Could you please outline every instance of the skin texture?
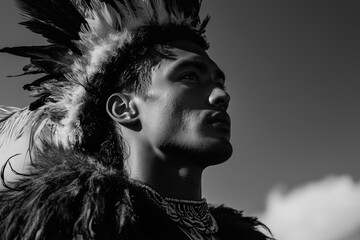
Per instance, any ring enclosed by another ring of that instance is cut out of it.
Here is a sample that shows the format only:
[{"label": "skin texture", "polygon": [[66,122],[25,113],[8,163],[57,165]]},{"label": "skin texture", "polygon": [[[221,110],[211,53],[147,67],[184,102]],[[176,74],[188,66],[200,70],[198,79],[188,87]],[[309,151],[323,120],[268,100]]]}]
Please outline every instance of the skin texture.
[{"label": "skin texture", "polygon": [[208,166],[224,162],[231,156],[232,148],[230,141],[230,118],[226,112],[230,99],[224,87],[224,75],[217,65],[213,62],[204,50],[195,44],[187,41],[178,41],[171,44],[175,59],[164,59],[152,71],[152,83],[148,90],[148,97],[145,99],[138,97],[134,94],[115,93],[109,98],[107,109],[109,115],[120,124],[121,131],[129,148],[128,169],[131,178],[139,180],[153,187],[161,194],[168,197],[187,199],[201,199],[201,176],[204,169]]}]

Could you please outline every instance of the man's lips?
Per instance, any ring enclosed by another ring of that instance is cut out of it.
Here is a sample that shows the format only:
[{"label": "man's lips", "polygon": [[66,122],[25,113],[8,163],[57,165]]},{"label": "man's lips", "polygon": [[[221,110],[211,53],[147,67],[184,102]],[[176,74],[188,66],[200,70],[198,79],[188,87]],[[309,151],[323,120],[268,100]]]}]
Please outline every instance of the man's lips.
[{"label": "man's lips", "polygon": [[230,129],[231,123],[231,121],[229,115],[225,112],[216,112],[214,115],[213,113],[209,119],[209,123],[215,125],[225,128]]}]

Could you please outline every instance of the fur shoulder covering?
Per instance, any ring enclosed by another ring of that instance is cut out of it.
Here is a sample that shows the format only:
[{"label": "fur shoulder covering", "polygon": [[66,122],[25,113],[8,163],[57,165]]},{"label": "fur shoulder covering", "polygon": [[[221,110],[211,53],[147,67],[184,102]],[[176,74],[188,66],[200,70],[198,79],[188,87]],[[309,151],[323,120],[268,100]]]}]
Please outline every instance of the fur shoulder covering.
[{"label": "fur shoulder covering", "polygon": [[258,219],[254,217],[249,217],[243,216],[242,212],[231,208],[225,207],[222,205],[217,207],[213,206],[210,206],[210,211],[216,220],[219,227],[219,235],[220,239],[225,240],[233,240],[237,239],[242,240],[275,240],[272,238],[267,236],[259,230],[262,229],[269,233],[271,235],[270,231],[265,225],[258,221]]},{"label": "fur shoulder covering", "polygon": [[[43,153],[38,155],[30,168],[27,175],[11,185],[12,189],[0,190],[0,240],[102,240],[149,239],[145,236],[141,237],[134,233],[134,229],[148,229],[147,233],[160,234],[153,231],[162,233],[155,239],[175,239],[173,238],[165,238],[163,226],[167,226],[172,230],[167,232],[174,234],[177,228],[170,224],[160,213],[159,209],[145,205],[140,196],[140,205],[130,195],[136,192],[123,171],[102,165],[92,158],[74,151],[68,151],[49,146]],[[256,240],[271,240],[257,229],[265,226],[255,218],[244,217],[241,212],[221,206],[209,208],[219,226],[219,236],[221,240],[233,240],[237,239]],[[156,216],[165,223],[154,222]],[[139,214],[144,216],[139,218]]]},{"label": "fur shoulder covering", "polygon": [[50,147],[38,157],[29,169],[30,173],[11,185],[13,189],[0,190],[0,240],[28,240],[57,239],[61,240],[74,239],[121,239],[123,226],[132,220],[131,208],[127,190],[127,182],[123,172],[118,170],[103,166],[90,157],[71,151]]}]

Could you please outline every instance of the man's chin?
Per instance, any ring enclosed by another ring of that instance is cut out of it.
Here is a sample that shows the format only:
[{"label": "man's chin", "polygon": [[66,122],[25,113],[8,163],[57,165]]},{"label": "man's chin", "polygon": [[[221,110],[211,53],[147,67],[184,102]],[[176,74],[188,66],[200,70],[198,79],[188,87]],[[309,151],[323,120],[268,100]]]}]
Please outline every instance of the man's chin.
[{"label": "man's chin", "polygon": [[205,167],[222,163],[226,161],[231,157],[233,150],[231,143],[226,138],[221,139],[217,138],[209,138],[205,141],[200,141],[205,139],[203,139],[196,141],[191,144],[187,143],[182,145],[164,145],[160,148],[162,152],[166,155],[170,157],[186,159],[186,161],[199,164]]},{"label": "man's chin", "polygon": [[231,157],[233,150],[231,143],[228,141],[222,141],[218,142],[214,143],[213,143],[203,147],[200,151],[197,151],[193,152],[193,157],[196,159],[192,159],[205,167],[220,164],[226,161]]},{"label": "man's chin", "polygon": [[231,143],[228,141],[226,141],[221,144],[219,144],[211,148],[206,155],[207,156],[206,159],[204,159],[208,165],[208,166],[220,164],[226,161],[231,157],[233,150]]}]

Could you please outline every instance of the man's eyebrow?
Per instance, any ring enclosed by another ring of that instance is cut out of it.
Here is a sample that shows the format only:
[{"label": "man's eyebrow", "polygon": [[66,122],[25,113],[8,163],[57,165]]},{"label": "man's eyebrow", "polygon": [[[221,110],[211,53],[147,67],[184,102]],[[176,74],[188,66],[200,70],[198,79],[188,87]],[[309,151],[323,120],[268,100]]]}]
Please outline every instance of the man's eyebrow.
[{"label": "man's eyebrow", "polygon": [[[192,59],[181,60],[175,64],[173,69],[178,69],[185,68],[188,66],[192,66],[200,70],[201,71],[205,72],[209,71],[209,66],[206,64],[204,62],[201,58],[190,58]],[[225,83],[225,73],[220,69],[218,67],[215,73],[215,78],[217,78],[222,79]]]}]

